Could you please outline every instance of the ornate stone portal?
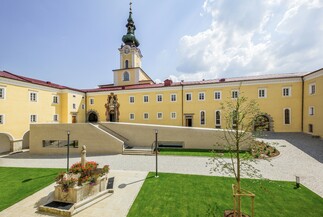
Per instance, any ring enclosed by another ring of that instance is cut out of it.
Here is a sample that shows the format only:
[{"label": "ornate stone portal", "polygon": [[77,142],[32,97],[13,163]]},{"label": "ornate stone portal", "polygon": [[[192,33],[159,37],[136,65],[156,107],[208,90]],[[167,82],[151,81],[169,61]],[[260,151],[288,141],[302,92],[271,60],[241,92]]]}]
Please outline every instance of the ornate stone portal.
[{"label": "ornate stone portal", "polygon": [[119,105],[117,95],[114,95],[114,93],[112,93],[108,96],[107,101],[106,105],[105,103],[106,113],[106,120],[110,122],[119,122],[120,110],[119,112],[120,103]]}]

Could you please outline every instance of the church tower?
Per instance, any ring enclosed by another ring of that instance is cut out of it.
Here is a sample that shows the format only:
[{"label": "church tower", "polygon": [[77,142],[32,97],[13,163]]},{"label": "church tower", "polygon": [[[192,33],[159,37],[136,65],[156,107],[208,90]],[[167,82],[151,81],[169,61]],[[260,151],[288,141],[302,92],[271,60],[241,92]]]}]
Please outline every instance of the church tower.
[{"label": "church tower", "polygon": [[121,86],[143,84],[150,84],[154,83],[150,77],[141,69],[141,63],[142,55],[140,49],[138,48],[140,44],[135,35],[136,26],[132,17],[132,2],[130,2],[129,16],[127,20],[126,29],[127,27],[127,32],[122,38],[123,43],[119,49],[120,55],[120,69],[113,70],[114,74],[114,86]]}]

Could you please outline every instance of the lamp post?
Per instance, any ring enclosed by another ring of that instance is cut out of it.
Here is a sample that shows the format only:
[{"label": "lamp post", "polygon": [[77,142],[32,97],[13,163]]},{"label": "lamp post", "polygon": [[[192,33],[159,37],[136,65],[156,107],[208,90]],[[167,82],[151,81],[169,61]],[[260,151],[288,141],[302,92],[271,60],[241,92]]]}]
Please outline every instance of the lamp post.
[{"label": "lamp post", "polygon": [[155,178],[158,178],[158,156],[157,158],[158,154],[158,129],[155,129],[155,147],[156,161],[156,171]]},{"label": "lamp post", "polygon": [[68,129],[67,134],[67,170],[66,170],[68,173],[69,169],[69,150],[70,136],[70,132]]}]

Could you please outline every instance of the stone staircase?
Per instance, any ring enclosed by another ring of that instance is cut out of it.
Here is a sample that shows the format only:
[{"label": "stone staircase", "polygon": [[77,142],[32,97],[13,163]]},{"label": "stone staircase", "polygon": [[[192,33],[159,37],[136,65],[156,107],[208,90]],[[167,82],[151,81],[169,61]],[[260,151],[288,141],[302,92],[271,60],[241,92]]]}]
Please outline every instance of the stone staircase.
[{"label": "stone staircase", "polygon": [[95,124],[95,126],[104,131],[110,134],[124,142],[126,146],[128,145],[126,145],[129,140],[125,137],[114,131],[100,123],[96,123],[98,124]]},{"label": "stone staircase", "polygon": [[123,154],[126,155],[153,155],[154,153],[151,147],[134,147],[128,146],[124,148]]},{"label": "stone staircase", "polygon": [[151,147],[142,147],[136,146],[138,147],[129,146],[128,142],[129,140],[125,137],[107,127],[102,124],[98,123],[94,124],[90,124],[97,128],[115,137],[124,142],[123,154],[126,155],[153,155],[153,143]]}]

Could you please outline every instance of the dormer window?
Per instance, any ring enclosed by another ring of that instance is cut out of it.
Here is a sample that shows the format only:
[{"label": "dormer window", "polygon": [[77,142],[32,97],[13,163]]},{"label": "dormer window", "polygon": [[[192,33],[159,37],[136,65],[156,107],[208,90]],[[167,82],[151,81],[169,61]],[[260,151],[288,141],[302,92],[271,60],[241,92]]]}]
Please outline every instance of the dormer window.
[{"label": "dormer window", "polygon": [[128,69],[129,67],[129,61],[127,59],[125,62],[125,68]]},{"label": "dormer window", "polygon": [[129,81],[129,73],[128,72],[124,72],[123,75],[123,81]]}]

